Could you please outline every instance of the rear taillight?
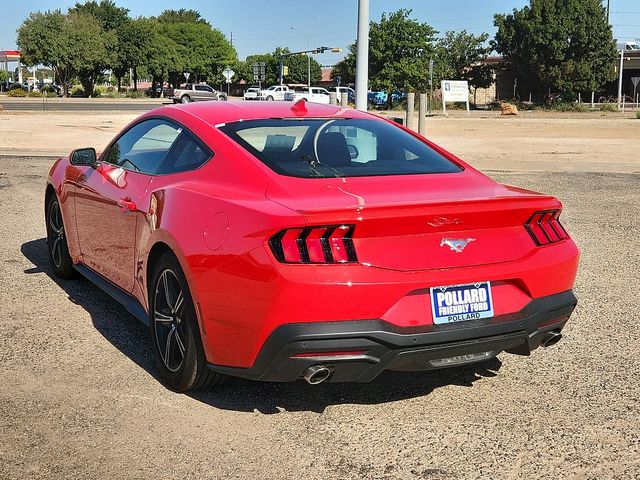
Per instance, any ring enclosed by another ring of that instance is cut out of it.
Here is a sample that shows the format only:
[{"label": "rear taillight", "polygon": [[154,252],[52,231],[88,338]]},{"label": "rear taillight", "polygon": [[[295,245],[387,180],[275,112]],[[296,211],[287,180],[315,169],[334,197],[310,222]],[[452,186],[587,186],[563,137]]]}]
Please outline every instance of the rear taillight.
[{"label": "rear taillight", "polygon": [[272,237],[269,244],[277,260],[282,263],[305,264],[337,264],[358,262],[352,238],[355,227],[351,225],[333,226],[325,226],[298,228],[283,230]]},{"label": "rear taillight", "polygon": [[535,212],[525,224],[526,229],[537,246],[542,246],[558,242],[568,238],[568,234],[560,223],[559,218],[561,211],[560,209],[550,210]]}]

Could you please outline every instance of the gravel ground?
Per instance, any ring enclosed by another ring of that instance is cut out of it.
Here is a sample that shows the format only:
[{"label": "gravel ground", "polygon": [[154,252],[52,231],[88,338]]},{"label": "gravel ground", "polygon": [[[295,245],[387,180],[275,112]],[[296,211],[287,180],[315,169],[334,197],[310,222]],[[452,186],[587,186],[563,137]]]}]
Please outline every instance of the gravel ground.
[{"label": "gravel ground", "polygon": [[580,303],[559,345],[524,358],[505,354],[485,364],[431,373],[386,373],[370,384],[272,384],[233,380],[223,387],[192,395],[170,393],[157,380],[145,327],[85,280],[54,281],[46,259],[42,207],[44,177],[51,162],[45,159],[0,157],[0,219],[2,226],[0,285],[0,384],[0,479],[36,478],[130,479],[134,478],[387,479],[640,479],[640,383],[638,377],[640,338],[638,316],[640,225],[639,174],[536,173],[488,172],[501,181],[556,194],[565,202],[564,223],[583,251],[576,291]]}]

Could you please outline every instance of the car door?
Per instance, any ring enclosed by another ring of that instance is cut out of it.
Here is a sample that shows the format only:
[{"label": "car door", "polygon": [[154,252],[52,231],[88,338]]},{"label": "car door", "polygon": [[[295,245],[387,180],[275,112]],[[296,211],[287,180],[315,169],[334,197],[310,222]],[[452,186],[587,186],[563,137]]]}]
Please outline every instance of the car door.
[{"label": "car door", "polygon": [[96,168],[85,167],[76,184],[75,207],[78,240],[83,263],[129,293],[134,287],[137,222],[143,221],[150,209],[148,192],[154,173],[162,163],[182,129],[165,119],[147,119],[131,127],[113,142],[101,156]]},{"label": "car door", "polygon": [[197,94],[197,99],[200,100],[213,100],[214,98],[214,92],[212,88],[207,85],[196,85],[195,87]]}]

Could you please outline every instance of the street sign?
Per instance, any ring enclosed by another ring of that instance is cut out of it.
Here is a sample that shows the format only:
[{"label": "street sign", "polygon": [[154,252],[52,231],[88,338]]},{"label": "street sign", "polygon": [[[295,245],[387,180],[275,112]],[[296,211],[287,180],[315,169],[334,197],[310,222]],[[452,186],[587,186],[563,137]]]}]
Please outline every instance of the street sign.
[{"label": "street sign", "polygon": [[226,83],[230,83],[231,81],[231,77],[232,79],[235,74],[235,72],[230,68],[228,67],[224,69],[222,73],[226,80]]},{"label": "street sign", "polygon": [[190,72],[186,72],[184,73],[185,81],[189,82],[188,81],[190,76]]},{"label": "street sign", "polygon": [[266,63],[264,62],[257,62],[252,65],[253,71],[253,76],[254,80],[259,81],[264,81],[266,77]]},{"label": "street sign", "polygon": [[640,77],[631,77],[631,80],[633,84],[634,88],[636,88],[640,82]]}]

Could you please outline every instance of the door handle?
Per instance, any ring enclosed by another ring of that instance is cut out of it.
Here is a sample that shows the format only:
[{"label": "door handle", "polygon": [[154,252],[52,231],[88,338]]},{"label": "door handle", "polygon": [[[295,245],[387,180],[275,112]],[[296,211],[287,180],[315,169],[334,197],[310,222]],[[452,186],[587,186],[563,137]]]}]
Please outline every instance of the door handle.
[{"label": "door handle", "polygon": [[135,202],[131,201],[130,198],[121,198],[117,203],[117,205],[121,208],[122,212],[135,212],[137,209]]}]

